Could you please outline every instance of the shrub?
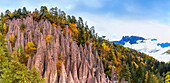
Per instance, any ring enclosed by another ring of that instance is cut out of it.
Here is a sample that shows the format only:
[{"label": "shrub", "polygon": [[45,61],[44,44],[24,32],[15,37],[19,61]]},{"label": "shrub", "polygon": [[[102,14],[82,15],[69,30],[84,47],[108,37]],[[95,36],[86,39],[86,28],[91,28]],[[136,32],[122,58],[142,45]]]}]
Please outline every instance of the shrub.
[{"label": "shrub", "polygon": [[24,23],[22,23],[20,27],[20,29],[23,33],[26,27]]}]

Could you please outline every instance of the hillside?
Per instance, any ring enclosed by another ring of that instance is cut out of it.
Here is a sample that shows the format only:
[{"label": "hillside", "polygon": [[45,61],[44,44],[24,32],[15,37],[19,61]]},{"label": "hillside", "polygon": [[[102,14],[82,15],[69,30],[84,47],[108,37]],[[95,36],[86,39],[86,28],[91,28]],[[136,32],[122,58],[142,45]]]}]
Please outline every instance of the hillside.
[{"label": "hillside", "polygon": [[170,50],[169,50],[164,53],[169,54],[170,54]]},{"label": "hillside", "polygon": [[[119,44],[116,44],[98,36],[95,32],[94,27],[89,28],[87,24],[84,24],[83,20],[80,16],[77,21],[75,16],[71,16],[67,15],[64,11],[59,10],[56,8],[51,8],[49,12],[46,6],[42,6],[40,11],[36,10],[31,13],[27,11],[25,7],[21,10],[21,8],[13,12],[7,10],[5,15],[1,14],[1,24],[0,28],[1,36],[1,48],[3,48],[1,51],[1,59],[2,67],[0,67],[1,72],[0,73],[0,81],[7,80],[11,82],[23,82],[23,80],[33,82],[60,83],[95,83],[112,83],[115,81],[121,82],[126,81],[130,83],[140,83],[138,82],[147,83],[163,83],[165,75],[170,69],[169,63],[160,62],[149,56],[143,53],[141,53],[133,49],[127,48]],[[4,71],[14,71],[9,73],[5,73]],[[16,66],[13,67],[14,62],[17,62]],[[4,42],[6,38],[9,41]],[[5,65],[10,65],[12,66],[2,66]],[[27,76],[23,79],[22,76]],[[16,79],[10,79],[14,77]],[[22,73],[17,74],[21,71]],[[31,74],[28,72],[32,72]],[[8,45],[5,44],[8,43]]]},{"label": "hillside", "polygon": [[[128,47],[132,49],[134,49],[138,51],[146,54],[150,56],[151,56],[157,60],[161,62],[161,61],[165,62],[169,62],[170,61],[170,57],[166,54],[165,53],[166,51],[170,49],[169,45],[167,44],[169,43],[162,43],[165,41],[161,41],[156,39],[152,39],[150,38],[146,39],[142,37],[134,36],[125,36],[119,41],[113,41],[114,43],[123,45],[124,47]],[[133,42],[135,43],[132,43]]]}]

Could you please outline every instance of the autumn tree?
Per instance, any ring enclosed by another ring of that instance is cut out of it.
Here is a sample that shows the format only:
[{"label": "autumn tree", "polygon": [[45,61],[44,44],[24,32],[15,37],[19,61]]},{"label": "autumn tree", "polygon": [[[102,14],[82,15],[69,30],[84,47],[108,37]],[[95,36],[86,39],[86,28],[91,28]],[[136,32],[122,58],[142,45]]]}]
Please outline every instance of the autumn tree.
[{"label": "autumn tree", "polygon": [[33,57],[33,56],[36,52],[37,49],[36,48],[34,43],[32,42],[28,42],[25,47],[25,52],[27,59],[29,56]]},{"label": "autumn tree", "polygon": [[25,53],[24,54],[24,50],[22,46],[23,45],[20,45],[17,51],[17,55],[19,62],[26,65],[27,63],[27,57]]},{"label": "autumn tree", "polygon": [[5,34],[6,35],[8,28],[7,29],[6,23],[4,23],[3,28],[3,34]]},{"label": "autumn tree", "polygon": [[146,72],[144,81],[147,82],[149,77],[148,72],[147,70]]},{"label": "autumn tree", "polygon": [[64,63],[63,58],[63,53],[62,50],[58,57],[57,64],[57,72],[58,78],[60,75],[60,74],[62,63]]},{"label": "autumn tree", "polygon": [[13,34],[9,36],[9,40],[12,44],[14,41],[14,34]]},{"label": "autumn tree", "polygon": [[170,71],[166,73],[165,79],[165,83],[169,83],[170,81]]},{"label": "autumn tree", "polygon": [[52,40],[54,40],[54,36],[50,35],[47,35],[46,38],[46,43],[51,43]]}]

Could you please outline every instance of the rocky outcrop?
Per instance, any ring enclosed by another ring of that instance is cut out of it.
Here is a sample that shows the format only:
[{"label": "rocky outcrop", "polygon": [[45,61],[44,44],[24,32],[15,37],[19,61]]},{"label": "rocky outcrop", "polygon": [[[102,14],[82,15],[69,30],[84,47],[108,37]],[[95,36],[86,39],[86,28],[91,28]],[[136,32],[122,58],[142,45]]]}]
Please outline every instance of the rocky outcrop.
[{"label": "rocky outcrop", "polygon": [[113,67],[112,66],[111,73],[111,81],[113,82],[117,82],[117,79],[116,72],[115,72]]},{"label": "rocky outcrop", "polygon": [[127,83],[129,82],[125,81],[125,78],[122,78],[120,83]]},{"label": "rocky outcrop", "polygon": [[[91,45],[91,41],[87,46],[86,43],[83,49],[82,45],[78,46],[75,40],[72,40],[71,34],[69,33],[68,28],[68,24],[65,25],[65,34],[63,34],[63,30],[62,30],[59,25],[58,28],[54,27],[46,18],[46,20],[42,19],[38,22],[34,21],[32,16],[30,13],[26,18],[9,20],[8,22],[9,28],[9,30],[6,36],[6,39],[9,39],[10,34],[14,34],[16,37],[14,40],[16,48],[22,45],[23,49],[28,42],[33,42],[37,45],[37,50],[36,54],[32,57],[31,56],[28,58],[27,69],[30,70],[35,64],[35,66],[40,72],[40,76],[44,77],[42,78],[47,78],[46,83],[114,83],[114,81],[117,81],[116,75],[114,70],[112,67],[112,71],[111,76],[112,74],[111,80],[107,79],[105,74],[103,64],[101,59],[96,57],[98,54],[96,48],[92,49]],[[57,63],[61,58],[61,56],[63,61],[62,66],[60,72],[57,72]],[[47,35],[51,35],[55,38],[51,38],[50,44],[46,42],[46,37]],[[24,32],[20,31],[20,26],[23,22],[24,23],[26,27]],[[10,42],[7,43],[10,44],[6,47],[11,51],[8,52],[12,53],[12,47],[10,43]]]},{"label": "rocky outcrop", "polygon": [[[64,66],[63,62],[62,65],[60,75],[59,83],[66,83],[67,81],[67,76]],[[68,79],[68,81],[69,81],[69,80]]]},{"label": "rocky outcrop", "polygon": [[74,83],[74,81],[72,77],[71,71],[70,70],[68,77],[67,78],[67,82],[65,83]]}]

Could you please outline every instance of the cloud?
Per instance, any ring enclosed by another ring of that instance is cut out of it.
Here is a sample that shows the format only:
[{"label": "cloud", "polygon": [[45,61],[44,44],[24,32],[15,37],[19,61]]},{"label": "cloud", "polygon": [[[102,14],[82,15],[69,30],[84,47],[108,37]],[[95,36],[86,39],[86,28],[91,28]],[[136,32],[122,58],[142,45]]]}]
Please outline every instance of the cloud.
[{"label": "cloud", "polygon": [[[80,16],[84,18],[84,20],[88,22],[89,26],[95,26],[96,32],[100,34],[100,35],[104,35],[111,40],[111,41],[120,39],[123,36],[127,36],[125,35],[131,36],[131,35],[144,37],[145,38],[156,38],[161,41],[163,41],[170,42],[170,36],[167,35],[170,35],[169,31],[170,31],[169,25],[159,23],[159,21],[150,19],[151,20],[144,20],[130,19],[122,18],[112,17],[112,15],[108,13],[106,14],[92,14],[84,12],[80,12],[82,13],[77,13],[73,14],[76,16]],[[115,37],[117,38],[114,38]]]},{"label": "cloud", "polygon": [[1,8],[0,9],[0,15],[2,11],[2,13],[5,13],[6,10]]},{"label": "cloud", "polygon": [[157,45],[157,43],[162,43],[162,41],[158,41],[144,40],[144,42],[142,43],[137,42],[139,43],[137,44],[132,44],[132,46],[129,42],[125,43],[125,45],[123,46],[138,50],[139,51],[149,55],[150,56],[151,56],[160,61],[169,62],[170,60],[170,54],[165,54],[163,53],[170,49],[170,47],[162,48],[162,47]]}]

